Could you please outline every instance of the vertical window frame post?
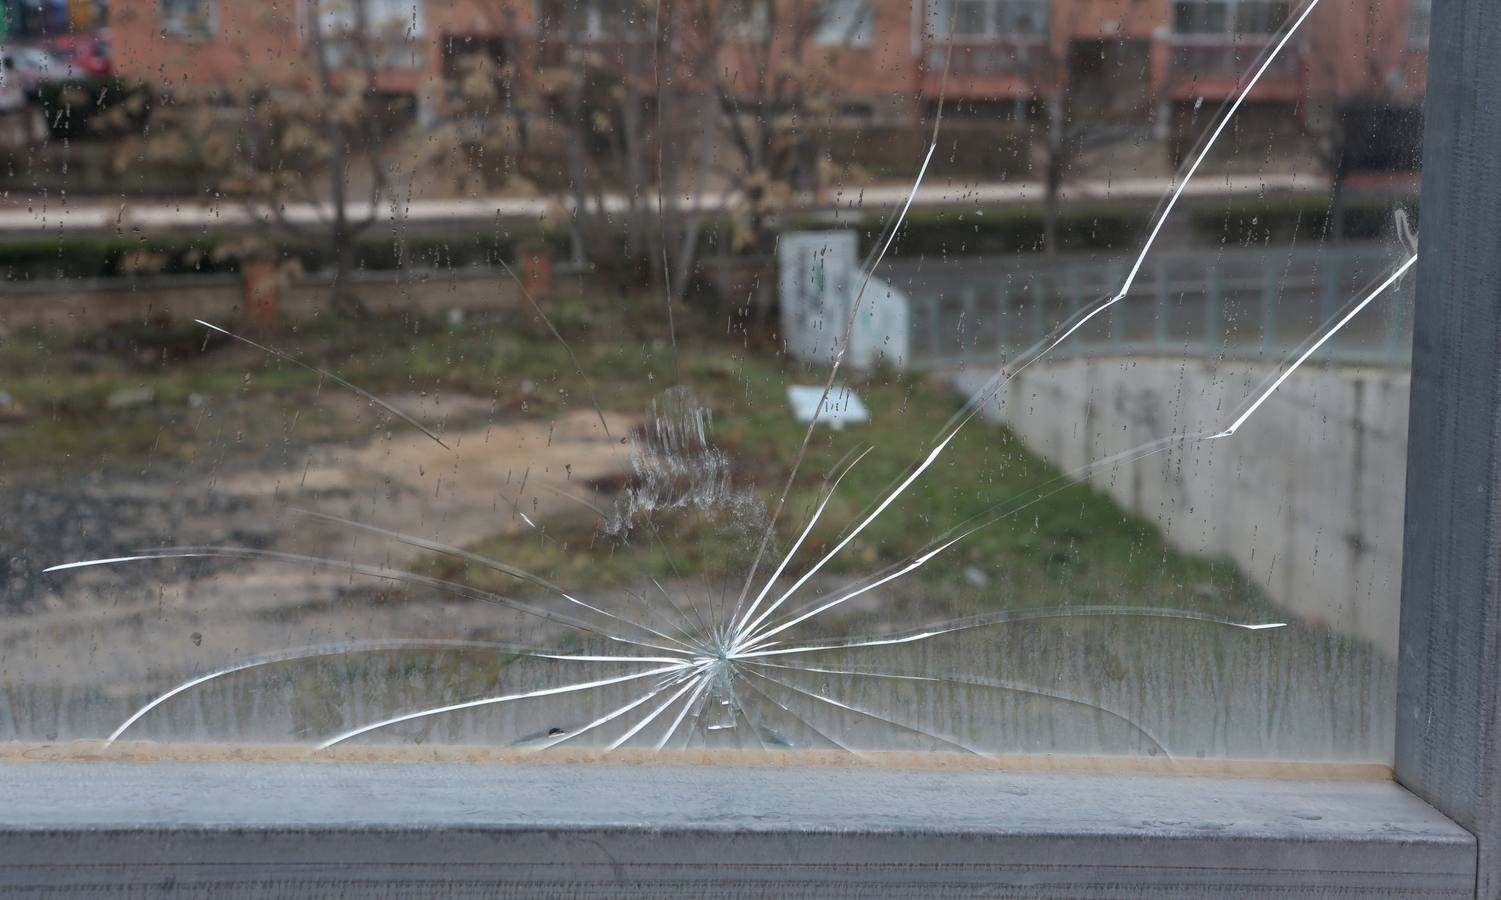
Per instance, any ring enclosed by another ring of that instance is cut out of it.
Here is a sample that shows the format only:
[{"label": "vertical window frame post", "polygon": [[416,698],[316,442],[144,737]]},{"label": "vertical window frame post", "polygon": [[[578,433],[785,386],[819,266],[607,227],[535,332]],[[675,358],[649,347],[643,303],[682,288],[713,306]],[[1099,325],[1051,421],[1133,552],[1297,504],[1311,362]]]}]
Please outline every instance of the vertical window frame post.
[{"label": "vertical window frame post", "polygon": [[1495,220],[1501,205],[1501,106],[1493,97],[1501,76],[1501,18],[1487,0],[1434,0],[1425,120],[1420,257],[1417,272],[1401,613],[1395,773],[1399,782],[1472,833],[1478,844],[1477,898],[1501,898],[1501,351],[1501,231]]}]

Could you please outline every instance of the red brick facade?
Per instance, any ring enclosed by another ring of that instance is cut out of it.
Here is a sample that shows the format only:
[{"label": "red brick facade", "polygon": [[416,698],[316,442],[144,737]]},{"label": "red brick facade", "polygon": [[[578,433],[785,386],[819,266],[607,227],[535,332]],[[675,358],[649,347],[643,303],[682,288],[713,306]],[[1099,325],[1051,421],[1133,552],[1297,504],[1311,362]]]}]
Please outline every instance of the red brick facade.
[{"label": "red brick facade", "polygon": [[[1288,5],[1277,0],[868,0],[872,21],[856,41],[808,41],[800,65],[820,73],[820,82],[848,107],[888,114],[917,110],[942,94],[952,100],[1014,103],[1096,79],[1102,88],[1140,97],[1151,103],[1218,102],[1231,95],[1272,38],[1254,27],[1258,7],[1273,9],[1278,19]],[[164,84],[254,84],[306,77],[306,46],[296,0],[280,6],[224,0],[113,0],[112,26],[117,72]],[[1322,0],[1299,36],[1262,79],[1253,100],[1292,102],[1311,95],[1348,96],[1381,93],[1420,98],[1427,53],[1420,31],[1409,22],[1409,0]],[[379,87],[423,99],[440,88],[452,49],[466,41],[503,40],[523,72],[537,65],[540,47],[561,42],[557,24],[538,12],[543,0],[424,0],[407,63],[384,71]],[[169,19],[168,8],[201,10],[207,25],[195,31]],[[1039,4],[1042,19],[998,22],[1027,3]],[[1237,17],[1253,26],[1250,33],[1233,31],[1234,22],[1215,34],[1216,24]],[[939,17],[955,22],[952,50]],[[732,48],[723,51],[722,66],[738,65]],[[611,40],[607,33],[591,37],[596,42]]]}]

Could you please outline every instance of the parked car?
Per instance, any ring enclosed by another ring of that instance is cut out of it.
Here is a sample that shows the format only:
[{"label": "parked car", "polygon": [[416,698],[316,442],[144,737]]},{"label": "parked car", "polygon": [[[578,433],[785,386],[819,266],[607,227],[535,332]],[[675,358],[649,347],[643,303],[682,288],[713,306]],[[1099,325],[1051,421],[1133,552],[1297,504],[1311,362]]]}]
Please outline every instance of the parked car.
[{"label": "parked car", "polygon": [[22,148],[46,140],[47,126],[40,109],[31,103],[31,90],[17,64],[17,56],[12,48],[0,48],[0,149],[11,150]]},{"label": "parked car", "polygon": [[15,74],[26,92],[33,92],[42,84],[67,79],[70,74],[70,67],[64,64],[46,50],[34,47],[16,47],[9,51],[10,56],[13,61]]},{"label": "parked car", "polygon": [[25,108],[27,104],[28,89],[24,84],[11,49],[0,50],[0,114],[11,113]]},{"label": "parked car", "polygon": [[110,41],[107,32],[67,34],[53,39],[45,47],[66,71],[63,77],[109,77],[113,72]]}]

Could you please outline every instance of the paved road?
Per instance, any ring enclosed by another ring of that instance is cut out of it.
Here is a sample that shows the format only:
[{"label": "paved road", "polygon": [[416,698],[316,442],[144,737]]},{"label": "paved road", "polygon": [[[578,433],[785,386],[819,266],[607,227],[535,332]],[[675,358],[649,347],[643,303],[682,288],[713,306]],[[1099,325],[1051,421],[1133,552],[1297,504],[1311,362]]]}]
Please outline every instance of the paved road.
[{"label": "paved road", "polygon": [[[0,234],[117,231],[138,229],[229,227],[270,219],[269,208],[248,208],[237,203],[204,204],[190,200],[103,203],[97,197],[70,203],[59,198],[23,197],[0,201]],[[566,197],[491,197],[395,203],[378,207],[377,219],[413,223],[454,221],[537,220],[550,212],[572,208]],[[916,207],[983,206],[1040,202],[1044,186],[1035,182],[970,183],[934,180],[920,188],[914,201]],[[1199,175],[1184,193],[1188,195],[1258,195],[1267,191],[1321,193],[1327,190],[1327,180],[1312,175]],[[907,197],[911,185],[889,184],[801,195],[796,204],[804,212],[897,208]],[[1064,187],[1064,200],[1152,200],[1165,196],[1174,184],[1168,177],[1082,181]],[[286,219],[299,224],[315,224],[330,217],[328,204],[291,204],[285,208]],[[678,205],[708,211],[736,208],[740,201],[736,195],[714,194],[685,199]],[[627,208],[624,194],[606,195],[606,211],[618,212]],[[350,214],[362,218],[371,207],[363,203],[352,205]]]}]

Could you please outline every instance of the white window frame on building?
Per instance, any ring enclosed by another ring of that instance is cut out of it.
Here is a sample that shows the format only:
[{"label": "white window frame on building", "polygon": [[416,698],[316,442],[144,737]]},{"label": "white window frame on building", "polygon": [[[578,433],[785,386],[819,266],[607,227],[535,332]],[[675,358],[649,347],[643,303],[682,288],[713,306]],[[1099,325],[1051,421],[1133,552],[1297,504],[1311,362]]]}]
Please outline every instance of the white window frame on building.
[{"label": "white window frame on building", "polygon": [[[339,37],[353,32],[355,19],[352,7],[356,3],[366,7],[366,28],[370,37],[400,32],[400,37],[376,65],[383,69],[421,69],[425,32],[425,0],[319,0],[318,19],[321,36],[326,39]],[[336,39],[330,47],[336,66],[345,62]]]},{"label": "white window frame on building", "polygon": [[[1238,41],[1248,39],[1264,39],[1278,31],[1296,5],[1292,0],[1173,0],[1171,11],[1171,27],[1175,37],[1209,40]],[[1193,11],[1196,15],[1185,16],[1186,11]],[[1185,27],[1185,17],[1192,23]]]},{"label": "white window frame on building", "polygon": [[1429,45],[1430,23],[1432,12],[1432,0],[1409,0],[1406,35],[1409,49],[1426,50]]},{"label": "white window frame on building", "polygon": [[202,39],[214,37],[218,33],[219,0],[158,0],[159,19],[161,32],[164,37],[174,39]]},{"label": "white window frame on building", "polygon": [[988,43],[1020,40],[1029,41],[1044,40],[1050,32],[1050,0],[937,0],[929,6],[930,30],[936,40],[947,40],[951,34],[955,43]]},{"label": "white window frame on building", "polygon": [[633,0],[580,0],[578,8],[580,36],[583,41],[603,43],[637,40],[649,40],[654,22],[654,10]]},{"label": "white window frame on building", "polygon": [[719,26],[721,35],[728,40],[736,42],[756,42],[765,41],[769,36],[771,16],[768,4],[776,0],[719,0]]},{"label": "white window frame on building", "polygon": [[872,0],[823,0],[820,11],[820,20],[815,39],[818,46],[842,46],[865,47],[872,43],[874,31],[874,12]]}]

